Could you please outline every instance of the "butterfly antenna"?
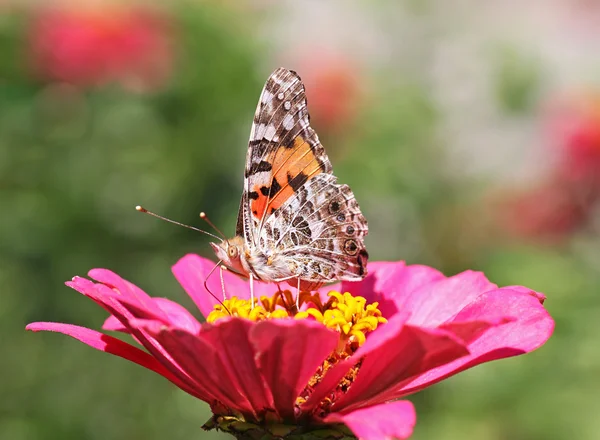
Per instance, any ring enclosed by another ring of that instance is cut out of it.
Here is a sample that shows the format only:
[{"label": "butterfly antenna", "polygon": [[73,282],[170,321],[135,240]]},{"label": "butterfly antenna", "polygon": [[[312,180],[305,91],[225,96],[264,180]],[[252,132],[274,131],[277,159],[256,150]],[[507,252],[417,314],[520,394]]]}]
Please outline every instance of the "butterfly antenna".
[{"label": "butterfly antenna", "polygon": [[[219,261],[210,271],[205,279],[203,284],[208,293],[217,301],[221,304],[221,305],[227,312],[230,316],[232,315],[231,311],[225,306],[224,302],[217,297],[210,289],[207,284],[208,280],[218,266],[219,268],[220,266],[221,270],[227,270],[226,266],[222,266],[222,261]],[[224,293],[224,283],[222,278],[221,280],[221,285]]]},{"label": "butterfly antenna", "polygon": [[159,215],[147,210],[141,206],[137,205],[136,208],[137,211],[148,214],[152,216],[167,222],[174,224],[205,234],[214,238],[220,241],[224,241],[223,239],[215,235],[203,230],[172,220]]},{"label": "butterfly antenna", "polygon": [[215,231],[221,235],[224,240],[226,240],[226,238],[224,234],[217,228],[207,216],[204,212],[200,212],[199,217],[200,215],[200,218],[208,223]]}]

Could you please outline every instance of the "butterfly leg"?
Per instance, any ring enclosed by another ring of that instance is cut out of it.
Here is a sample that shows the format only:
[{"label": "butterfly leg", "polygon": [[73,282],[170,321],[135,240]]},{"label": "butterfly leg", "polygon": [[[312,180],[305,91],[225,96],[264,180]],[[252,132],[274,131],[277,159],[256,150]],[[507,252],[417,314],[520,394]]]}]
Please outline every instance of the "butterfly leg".
[{"label": "butterfly leg", "polygon": [[300,309],[300,305],[299,303],[300,295],[300,282],[301,282],[300,278],[298,278],[297,289],[296,304],[296,308],[299,313]]},{"label": "butterfly leg", "polygon": [[227,269],[222,265],[220,267],[220,278],[222,290],[223,299],[224,301],[227,299],[224,280],[223,274],[223,271]]},{"label": "butterfly leg", "polygon": [[250,290],[251,300],[251,309],[255,308],[254,307],[254,296],[253,279],[253,275],[251,272],[249,275]]}]

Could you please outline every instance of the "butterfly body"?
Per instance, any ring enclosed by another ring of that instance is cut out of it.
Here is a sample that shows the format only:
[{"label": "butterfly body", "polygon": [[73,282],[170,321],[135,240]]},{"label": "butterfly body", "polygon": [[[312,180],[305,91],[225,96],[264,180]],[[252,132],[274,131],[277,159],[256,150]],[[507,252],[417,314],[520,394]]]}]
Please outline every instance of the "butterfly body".
[{"label": "butterfly body", "polygon": [[346,185],[340,185],[332,172],[332,166],[314,130],[310,127],[304,86],[295,72],[280,68],[269,77],[262,92],[255,115],[250,138],[244,178],[244,184],[235,237],[212,246],[217,256],[224,264],[242,275],[268,282],[286,281],[305,290],[314,289],[327,282],[343,280],[358,281],[365,277],[368,254],[364,245],[364,237],[368,232],[367,223],[350,188]]}]

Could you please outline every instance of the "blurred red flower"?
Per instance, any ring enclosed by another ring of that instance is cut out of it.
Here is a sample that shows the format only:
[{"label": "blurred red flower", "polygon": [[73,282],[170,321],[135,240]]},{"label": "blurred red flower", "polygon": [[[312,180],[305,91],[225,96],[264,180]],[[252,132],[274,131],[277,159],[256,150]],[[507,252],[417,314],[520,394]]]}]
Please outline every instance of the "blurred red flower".
[{"label": "blurred red flower", "polygon": [[600,191],[600,91],[589,90],[585,92],[562,97],[551,103],[545,123],[550,143],[558,148],[558,158],[557,171],[560,177],[564,178],[566,183],[589,185],[593,185],[595,190]]},{"label": "blurred red flower", "polygon": [[[464,370],[485,362],[527,353],[541,346],[552,334],[554,322],[542,305],[544,295],[520,286],[499,288],[480,273],[469,271],[448,277],[427,266],[408,266],[403,262],[378,262],[368,264],[369,275],[360,283],[343,283],[330,287],[334,292],[303,293],[301,313],[285,306],[293,301],[279,302],[281,295],[275,284],[256,283],[255,290],[264,295],[251,309],[248,299],[248,283],[225,271],[223,281],[225,291],[236,296],[219,304],[207,292],[204,282],[214,263],[194,255],[187,255],[172,268],[176,277],[207,319],[208,323],[200,323],[183,307],[164,298],[153,298],[134,285],[108,270],[94,269],[89,274],[97,283],[77,276],[67,284],[105,308],[111,315],[102,327],[106,330],[120,331],[132,336],[146,351],[107,335],[75,325],[43,322],[27,325],[28,330],[61,332],[98,349],[122,357],[160,374],[188,393],[211,404],[214,416],[205,428],[219,428],[242,438],[300,438],[312,429],[335,429],[341,423],[362,439],[409,438],[417,418],[412,403],[400,399]],[[222,290],[218,276],[206,280],[211,291]]]},{"label": "blurred red flower", "polygon": [[161,86],[170,76],[174,57],[172,31],[168,18],[157,9],[152,9],[138,5],[130,6],[105,5],[97,8],[77,6],[63,6],[38,10],[32,17],[29,30],[29,42],[32,65],[36,72],[46,80],[67,82],[83,86],[98,85],[115,82],[126,88],[138,91],[143,91]]},{"label": "blurred red flower", "polygon": [[584,93],[574,93],[560,97],[552,101],[543,115],[543,124],[548,154],[553,156],[546,173],[535,186],[494,196],[494,217],[504,230],[520,238],[527,237],[552,243],[561,242],[586,225],[595,211],[595,207],[600,199],[600,92],[588,91]]},{"label": "blurred red flower", "polygon": [[358,109],[361,92],[359,74],[355,65],[347,59],[338,54],[316,50],[315,52],[300,59],[298,71],[302,71],[302,77],[306,87],[306,92],[311,112],[312,120],[319,129],[333,131],[347,126],[354,118]]},{"label": "blurred red flower", "polygon": [[504,193],[500,201],[500,206],[496,208],[496,218],[507,232],[518,237],[527,237],[553,244],[559,243],[585,224],[593,204],[593,199],[577,192],[569,185],[560,180],[556,179],[553,181],[545,182],[537,187],[530,190],[510,195]]}]

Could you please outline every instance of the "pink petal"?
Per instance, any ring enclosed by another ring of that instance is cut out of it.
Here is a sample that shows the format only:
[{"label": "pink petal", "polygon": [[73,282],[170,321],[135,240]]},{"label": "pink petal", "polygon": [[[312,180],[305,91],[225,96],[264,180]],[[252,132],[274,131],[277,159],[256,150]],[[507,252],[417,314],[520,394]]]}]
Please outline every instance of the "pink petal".
[{"label": "pink petal", "polygon": [[109,270],[105,269],[93,269],[88,272],[88,274],[91,278],[109,287],[115,289],[124,301],[141,309],[146,310],[156,316],[162,318],[163,316],[160,309],[155,304],[151,297],[138,287]]},{"label": "pink petal", "polygon": [[74,325],[49,322],[35,322],[26,326],[26,329],[34,332],[43,331],[48,331],[61,333],[72,337],[98,350],[118,356],[130,361],[155,372],[161,375],[185,391],[194,396],[201,399],[204,397],[188,387],[169,371],[162,366],[156,359],[147,353],[116,338],[98,332],[90,329]]},{"label": "pink petal", "polygon": [[509,289],[513,291],[522,293],[532,295],[537,298],[540,303],[542,304],[546,301],[546,296],[543,294],[539,292],[533,291],[533,290],[523,286],[518,286],[514,285],[512,286],[506,286],[503,288],[508,289]]},{"label": "pink petal", "polygon": [[198,337],[216,350],[221,366],[220,373],[221,380],[225,379],[237,388],[246,399],[250,402],[255,414],[260,414],[266,408],[274,408],[271,394],[265,389],[265,385],[256,362],[258,355],[251,337],[252,332],[258,324],[248,320],[233,318],[211,325],[204,325]]},{"label": "pink petal", "polygon": [[[182,306],[179,304],[164,298],[151,298],[155,304],[164,314],[169,325],[183,329],[193,333],[198,332],[201,327],[200,323]],[[101,327],[105,330],[117,331],[129,333],[129,331],[116,317],[110,316]],[[131,312],[139,318],[146,319],[148,317],[133,307],[128,307],[127,303],[123,301],[123,305],[129,308]]]},{"label": "pink petal", "polygon": [[396,303],[399,308],[410,312],[411,316],[409,320],[409,324],[426,327],[435,327],[445,322],[453,319],[460,310],[486,292],[498,288],[495,284],[489,282],[481,272],[466,271],[451,277],[444,278],[425,284],[408,293],[399,295]]},{"label": "pink petal", "polygon": [[290,419],[294,418],[294,405],[297,397],[305,387],[312,376],[327,357],[336,347],[340,336],[316,321],[284,319],[260,322],[251,329],[250,340],[256,349],[256,359],[263,377],[273,396],[275,408],[279,415],[284,418]]},{"label": "pink petal", "polygon": [[331,414],[324,420],[328,423],[344,423],[356,436],[362,440],[405,439],[409,438],[412,434],[416,421],[416,413],[414,407],[410,401],[396,401],[353,411],[346,414]]},{"label": "pink petal", "polygon": [[485,293],[475,302],[466,307],[456,315],[455,321],[465,321],[469,319],[493,319],[501,315],[508,317],[513,317],[514,321],[491,329],[469,344],[470,355],[446,365],[439,367],[427,372],[402,388],[402,395],[413,393],[454,374],[484,362],[514,356],[532,351],[543,345],[553,332],[554,326],[554,321],[540,303],[540,295],[526,289],[502,288]]},{"label": "pink petal", "polygon": [[[332,392],[340,381],[349,370],[357,363],[360,358],[356,356],[358,352],[355,355],[338,363],[331,369],[327,373],[314,389],[307,401],[301,407],[303,411],[309,411],[315,408],[328,395]],[[402,332],[407,318],[407,315],[396,314],[384,325],[379,327],[367,340],[363,346],[358,350],[363,354],[380,349],[384,348],[386,344]]]},{"label": "pink petal", "polygon": [[64,282],[66,285],[72,288],[82,294],[87,295],[89,291],[95,291],[95,283],[87,279],[78,276],[74,276],[71,281]]},{"label": "pink petal", "polygon": [[[135,318],[148,319],[158,319],[169,325],[177,326],[195,333],[200,329],[200,324],[183,306],[164,298],[152,298],[133,284],[123,279],[111,271],[104,269],[92,269],[89,274],[104,284],[95,284],[87,280],[77,277],[66,284],[89,296],[96,297],[97,301],[103,302],[102,298],[110,297],[121,303]],[[127,332],[127,328],[114,317],[109,317],[103,328],[110,330],[122,331]]]},{"label": "pink petal", "polygon": [[201,325],[191,313],[183,306],[168,299],[156,297],[157,298],[152,298],[155,304],[166,316],[168,321],[171,325],[188,331],[194,333],[200,331]]},{"label": "pink petal", "polygon": [[[206,318],[223,297],[221,282],[218,267],[209,278],[208,275],[215,265],[212,261],[193,254],[188,254],[180,259],[172,268],[175,277],[195,303]],[[250,299],[250,291],[249,282],[228,271],[223,271],[223,278],[227,299],[236,296],[243,299]],[[254,290],[257,298],[263,295],[272,296],[278,289],[275,283],[270,284],[254,281]],[[207,291],[204,285],[205,281],[211,292]]]},{"label": "pink petal", "polygon": [[[64,284],[78,291],[93,300],[104,308],[113,315],[112,309],[118,304],[119,309],[126,310],[130,314],[138,318],[155,319],[170,323],[163,311],[154,305],[153,297],[148,299],[147,303],[151,303],[151,310],[145,309],[143,305],[137,302],[135,298],[128,299],[115,288],[100,283],[96,284],[86,279],[75,277],[71,281]],[[127,320],[118,315],[117,316],[109,317],[105,323],[107,330],[111,330],[122,331],[126,333],[130,333],[126,325]]]},{"label": "pink petal", "polygon": [[117,318],[111,315],[107,318],[102,326],[102,329],[105,330],[112,331],[116,331],[128,333],[129,331]]},{"label": "pink petal", "polygon": [[316,386],[308,400],[302,406],[302,410],[309,410],[313,408],[336,387],[339,381],[358,360],[362,360],[360,372],[348,392],[339,399],[333,406],[334,411],[345,413],[363,406],[381,403],[388,399],[381,398],[387,389],[392,389],[425,371],[467,355],[468,351],[463,342],[448,331],[436,329],[426,329],[406,325],[406,317],[398,313],[385,324],[372,333],[363,346],[350,358],[339,363],[327,373],[322,381]]},{"label": "pink petal", "polygon": [[347,282],[342,282],[342,291],[365,297],[368,303],[379,302],[379,308],[384,316],[389,318],[400,310],[404,299],[423,286],[445,278],[439,271],[426,266],[414,265],[408,266],[401,260],[400,262],[374,262],[368,264],[368,276],[362,281],[357,283]]},{"label": "pink petal", "polygon": [[194,334],[178,329],[171,329],[151,322],[144,328],[149,332],[164,346],[174,359],[191,377],[196,378],[207,391],[217,400],[226,406],[257,417],[263,413],[264,409],[272,407],[270,396],[263,387],[263,383],[254,360],[255,353],[247,337],[253,322],[235,318],[221,320],[213,325],[205,325],[200,334]]},{"label": "pink petal", "polygon": [[[172,373],[182,382],[186,384],[186,389],[197,389],[198,383],[186,374],[165,349],[150,335],[141,328],[131,327],[129,322],[135,318],[140,318],[140,315],[151,315],[151,313],[145,313],[141,310],[136,310],[136,316],[127,308],[131,305],[125,305],[124,297],[114,290],[102,284],[95,284],[87,280],[75,276],[71,282],[65,283],[92,299],[103,307],[120,322],[137,341],[142,345],[166,368]],[[163,326],[164,322],[160,321]]]},{"label": "pink petal", "polygon": [[[355,354],[354,359],[362,359],[360,372],[347,393],[334,404],[333,409],[338,412],[345,412],[362,407],[377,404],[390,400],[385,394],[388,390],[397,388],[401,384],[424,372],[468,355],[469,353],[462,341],[451,333],[440,329],[427,329],[404,325],[394,338],[388,340],[382,345],[369,346],[367,341]],[[376,336],[377,331],[371,337]]]},{"label": "pink petal", "polygon": [[[168,322],[166,315],[154,304],[153,299],[144,293],[138,293],[139,297],[145,296],[141,302],[134,296],[126,292],[136,287],[122,279],[112,272],[102,269],[95,269],[89,272],[101,278],[107,279],[116,284],[126,291],[125,295],[117,288],[112,285],[106,285],[99,283],[94,283],[91,281],[77,276],[65,284],[90,298],[111,313],[109,302],[110,303],[118,302],[124,306],[137,317],[144,317],[148,319],[159,319]],[[109,321],[108,325],[126,332],[124,328],[119,326],[114,322]],[[148,304],[149,309],[145,308]]]},{"label": "pink petal", "polygon": [[480,320],[461,322],[453,322],[441,325],[439,329],[448,331],[461,340],[466,344],[470,344],[476,340],[492,327],[495,327],[515,321],[515,319],[502,316],[503,317],[493,318],[487,321]]},{"label": "pink petal", "polygon": [[[228,401],[223,399],[221,391],[216,381],[209,376],[207,372],[200,374],[189,366],[185,361],[204,362],[204,356],[208,356],[212,355],[212,348],[203,347],[200,352],[192,352],[183,340],[185,337],[180,340],[172,336],[179,331],[186,335],[190,335],[184,330],[173,328],[169,328],[159,321],[133,318],[128,323],[128,328],[134,328],[145,336],[145,338],[155,342],[167,355],[170,363],[178,368],[179,371],[189,379],[204,397],[203,400],[212,404],[218,400],[227,405]],[[184,354],[188,358],[183,358]]]}]

